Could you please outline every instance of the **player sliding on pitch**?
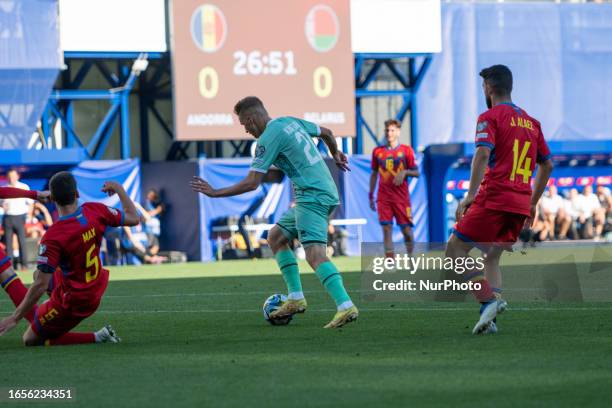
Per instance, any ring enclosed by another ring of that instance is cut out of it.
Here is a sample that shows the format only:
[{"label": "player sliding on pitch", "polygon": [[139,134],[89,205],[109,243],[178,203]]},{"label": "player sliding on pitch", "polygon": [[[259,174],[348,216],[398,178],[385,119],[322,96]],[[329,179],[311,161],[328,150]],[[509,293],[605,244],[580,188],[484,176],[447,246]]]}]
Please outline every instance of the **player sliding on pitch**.
[{"label": "player sliding on pitch", "polygon": [[257,189],[271,165],[278,167],[291,179],[295,190],[296,206],[288,210],[269,232],[268,240],[288,288],[288,301],[270,315],[271,320],[285,317],[306,311],[307,305],[302,289],[297,260],[288,245],[295,238],[299,239],[305,249],[306,259],[336,304],[338,312],[324,328],[337,328],[357,319],[358,311],[345,289],[339,271],[326,255],[328,218],[339,202],[337,189],[329,171],[312,138],[320,137],[328,147],[338,167],[344,171],[348,170],[346,155],[338,150],[334,136],[330,130],[307,121],[291,117],[270,118],[261,100],[251,95],[239,101],[233,109],[246,131],[257,139],[256,153],[249,173],[241,182],[226,188],[215,189],[204,180],[197,177],[190,183],[193,190],[211,197],[224,197],[237,195]]},{"label": "player sliding on pitch", "polygon": [[[25,296],[27,289],[13,269],[11,259],[12,254],[7,255],[4,250],[0,247],[0,285],[6,292],[17,308]],[[0,187],[0,199],[28,198],[37,200],[43,203],[49,200],[49,191],[42,191],[26,190],[10,187]],[[24,316],[29,322],[32,322],[34,314],[31,311]]]},{"label": "player sliding on pitch", "polygon": [[[34,313],[30,326],[23,335],[23,341],[26,346],[46,345],[62,345],[120,341],[111,327],[107,326],[96,332],[82,333],[69,332],[77,325],[96,311],[108,283],[109,272],[102,267],[99,256],[100,246],[106,226],[132,226],[138,224],[139,218],[135,207],[121,185],[110,180],[104,184],[102,191],[111,195],[117,193],[125,213],[98,203],[86,203],[79,207],[76,180],[69,172],[59,172],[50,179],[50,199],[56,204],[60,217],[58,221],[50,227],[44,236],[39,247],[38,265],[34,282],[26,293],[19,291],[20,299],[11,297],[18,306],[13,314],[0,322],[0,335],[4,334],[15,327],[24,316],[29,320]],[[46,291],[50,291],[50,298],[38,307],[37,302]]]},{"label": "player sliding on pitch", "polygon": [[[447,245],[447,257],[467,257],[472,248],[477,246],[486,251],[484,274],[480,271],[466,272],[463,277],[468,280],[481,282],[480,290],[473,290],[474,295],[481,304],[480,318],[473,330],[474,334],[496,333],[497,329],[495,321],[496,315],[504,310],[507,304],[501,297],[501,272],[499,268],[500,257],[504,250],[510,251],[524,225],[531,225],[535,216],[536,208],[553,168],[549,150],[542,133],[540,123],[512,102],[511,95],[513,83],[511,71],[504,65],[494,65],[481,71],[480,75],[483,79],[483,89],[489,110],[479,116],[475,139],[476,149],[473,159],[468,194],[459,205],[457,211],[457,223]],[[532,191],[531,178],[537,162],[539,166]]]}]

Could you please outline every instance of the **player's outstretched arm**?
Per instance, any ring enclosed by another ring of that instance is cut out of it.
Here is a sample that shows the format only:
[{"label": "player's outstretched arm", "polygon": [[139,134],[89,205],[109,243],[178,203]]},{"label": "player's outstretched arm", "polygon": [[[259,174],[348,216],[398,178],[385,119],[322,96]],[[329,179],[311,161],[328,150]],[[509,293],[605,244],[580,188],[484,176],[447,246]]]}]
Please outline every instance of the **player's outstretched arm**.
[{"label": "player's outstretched arm", "polygon": [[245,178],[238,183],[228,187],[219,189],[213,188],[208,182],[201,178],[194,176],[190,183],[189,183],[193,191],[201,193],[211,197],[225,197],[239,195],[257,189],[261,184],[266,173],[251,170]]},{"label": "player's outstretched arm", "polygon": [[324,127],[320,127],[320,134],[319,136],[324,142],[330,151],[330,153],[334,159],[336,164],[340,170],[345,171],[350,171],[350,168],[348,166],[348,160],[346,156],[343,152],[339,151],[335,138],[331,130]]},{"label": "player's outstretched arm", "polygon": [[545,162],[539,163],[535,178],[533,190],[531,200],[531,213],[530,217],[526,221],[526,226],[531,226],[535,217],[536,208],[539,201],[547,185],[550,176],[553,170],[554,166],[551,160],[547,159]]},{"label": "player's outstretched arm", "polygon": [[374,211],[376,210],[374,198],[374,191],[376,187],[378,176],[378,171],[374,170],[372,170],[369,186],[369,196],[370,208]]},{"label": "player's outstretched arm", "polygon": [[134,226],[139,224],[140,220],[138,213],[134,204],[125,191],[122,185],[114,181],[106,181],[102,188],[102,192],[106,193],[110,196],[114,194],[117,194],[120,200],[124,213],[123,225],[128,226]]},{"label": "player's outstretched arm", "polygon": [[27,190],[11,187],[0,187],[0,199],[24,198],[28,198],[39,201],[43,203],[48,202],[50,194],[49,191],[43,191]]},{"label": "player's outstretched arm", "polygon": [[469,188],[468,192],[465,198],[462,200],[457,209],[456,217],[457,221],[461,218],[467,209],[472,203],[474,200],[484,176],[489,159],[491,150],[489,147],[481,146],[476,149],[472,162]]},{"label": "player's outstretched arm", "polygon": [[41,297],[46,291],[49,286],[49,284],[52,274],[38,271],[35,275],[35,280],[28,290],[22,302],[15,310],[13,314],[0,321],[0,336],[14,328],[18,323],[38,302]]}]

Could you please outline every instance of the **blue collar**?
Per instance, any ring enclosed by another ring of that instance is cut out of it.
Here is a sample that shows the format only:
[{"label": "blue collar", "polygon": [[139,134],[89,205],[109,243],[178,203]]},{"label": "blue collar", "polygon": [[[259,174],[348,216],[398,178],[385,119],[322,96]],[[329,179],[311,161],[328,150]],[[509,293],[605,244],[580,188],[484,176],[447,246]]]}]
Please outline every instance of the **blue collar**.
[{"label": "blue collar", "polygon": [[71,214],[63,216],[58,217],[58,221],[61,221],[69,219],[75,217],[77,217],[82,214],[82,208],[80,205],[77,210]]},{"label": "blue collar", "polygon": [[521,108],[520,108],[515,104],[512,102],[502,102],[495,106],[504,105],[509,106],[513,108],[517,113],[521,114]]}]

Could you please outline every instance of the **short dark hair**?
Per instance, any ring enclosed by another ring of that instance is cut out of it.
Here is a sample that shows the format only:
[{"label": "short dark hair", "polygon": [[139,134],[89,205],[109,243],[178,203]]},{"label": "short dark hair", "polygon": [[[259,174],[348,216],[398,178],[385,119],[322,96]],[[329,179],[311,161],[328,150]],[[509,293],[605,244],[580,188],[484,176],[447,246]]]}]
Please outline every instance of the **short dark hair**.
[{"label": "short dark hair", "polygon": [[64,206],[72,204],[77,200],[77,185],[76,180],[70,172],[64,171],[56,173],[50,180],[49,185],[52,200],[57,204],[61,206]]},{"label": "short dark hair", "polygon": [[498,95],[508,95],[512,92],[513,84],[513,79],[511,70],[507,66],[498,64],[484,69],[479,74],[484,80],[493,90]]},{"label": "short dark hair", "polygon": [[258,97],[254,96],[247,96],[236,103],[234,107],[234,112],[236,115],[240,115],[240,113],[251,109],[261,109],[265,112],[265,108],[262,101]]},{"label": "short dark hair", "polygon": [[384,122],[385,129],[386,128],[390,126],[396,126],[397,128],[401,128],[401,123],[399,120],[395,119],[389,119]]}]

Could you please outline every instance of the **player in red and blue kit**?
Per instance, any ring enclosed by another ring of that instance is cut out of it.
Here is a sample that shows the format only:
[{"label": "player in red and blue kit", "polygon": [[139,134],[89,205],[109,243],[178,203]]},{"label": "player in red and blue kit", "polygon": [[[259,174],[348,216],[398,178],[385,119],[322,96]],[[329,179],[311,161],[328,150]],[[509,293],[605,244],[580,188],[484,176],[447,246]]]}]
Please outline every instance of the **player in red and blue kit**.
[{"label": "player in red and blue kit", "polygon": [[[476,150],[473,158],[469,190],[466,196],[457,208],[457,223],[447,245],[447,257],[467,257],[471,249],[476,246],[485,251],[484,273],[476,270],[464,274],[464,279],[480,283],[480,288],[472,291],[481,304],[481,316],[473,330],[474,334],[497,332],[495,321],[496,315],[504,310],[508,304],[501,298],[501,273],[499,269],[499,261],[503,251],[511,249],[524,225],[530,225],[534,218],[537,204],[545,188],[553,168],[549,149],[543,137],[540,123],[511,101],[512,73],[505,65],[495,65],[481,71],[480,75],[483,79],[483,88],[489,110],[478,117],[475,140]],[[532,191],[531,182],[536,163],[539,165]]]},{"label": "player in red and blue kit", "polygon": [[[136,208],[120,184],[110,181],[105,183],[102,190],[110,195],[117,193],[121,202],[124,212],[99,203],[88,203],[78,206],[78,192],[75,178],[68,172],[59,172],[50,179],[51,200],[56,204],[61,218],[48,229],[40,244],[37,270],[34,282],[13,314],[0,322],[0,336],[15,327],[21,318],[34,310],[34,318],[23,336],[25,346],[45,345],[62,345],[101,342],[118,342],[119,340],[112,328],[108,325],[96,332],[82,333],[70,332],[73,328],[96,311],[107,286],[109,275],[108,271],[102,267],[99,254],[104,232],[107,226],[136,225],[139,221]],[[35,306],[45,291],[50,291],[50,298],[39,306]]]},{"label": "player in red and blue kit", "polygon": [[[11,256],[7,254],[1,247],[0,250],[0,285],[6,292],[17,307],[27,292],[27,289],[12,268]],[[40,201],[42,203],[48,201],[49,195],[49,191],[42,191],[26,190],[10,187],[0,187],[0,199],[27,198]],[[24,316],[30,323],[33,318],[33,312],[31,311]]]},{"label": "player in red and blue kit", "polygon": [[[369,197],[371,209],[378,211],[379,221],[383,229],[384,245],[386,257],[394,257],[394,247],[392,239],[393,218],[402,231],[408,253],[412,253],[413,239],[413,234],[412,230],[413,224],[410,199],[407,178],[412,177],[420,177],[413,149],[409,146],[399,143],[401,124],[397,119],[385,120],[385,136],[387,141],[386,145],[376,147],[372,154]],[[374,191],[378,179],[379,181],[376,204],[374,200]]]}]

